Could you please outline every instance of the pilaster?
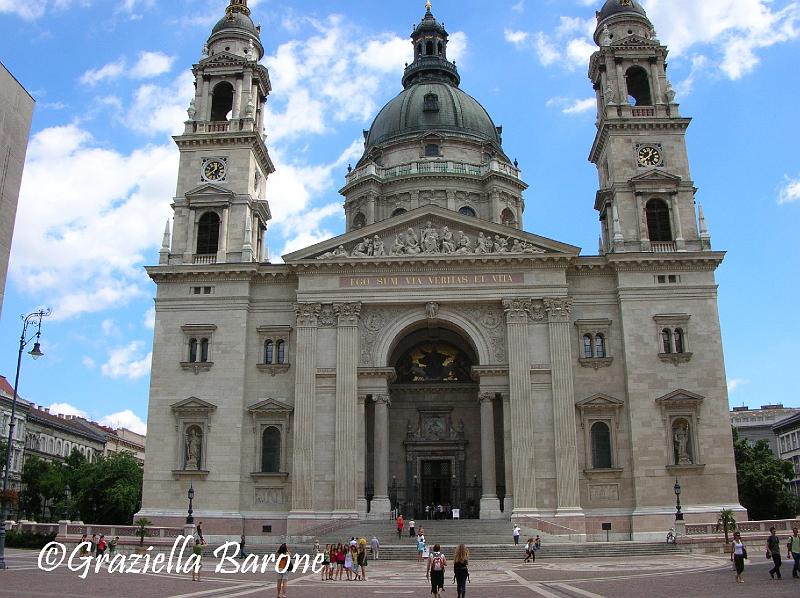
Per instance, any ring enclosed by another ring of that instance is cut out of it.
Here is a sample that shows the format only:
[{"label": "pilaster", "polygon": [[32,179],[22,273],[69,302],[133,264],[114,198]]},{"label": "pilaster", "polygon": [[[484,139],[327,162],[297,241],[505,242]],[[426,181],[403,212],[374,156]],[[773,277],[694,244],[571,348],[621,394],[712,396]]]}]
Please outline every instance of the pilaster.
[{"label": "pilaster", "polygon": [[390,398],[388,394],[381,394],[372,396],[375,408],[374,417],[374,497],[371,504],[371,513],[376,517],[387,518],[391,508],[388,492],[388,438],[389,434],[388,423],[388,412],[390,404]]},{"label": "pilaster", "polygon": [[335,444],[335,459],[334,510],[339,513],[357,514],[357,504],[356,472],[359,446],[355,441],[358,436],[357,366],[358,350],[358,324],[361,308],[361,303],[336,303],[333,310],[337,318],[336,391]]},{"label": "pilaster", "polygon": [[500,519],[502,515],[497,495],[494,422],[493,406],[494,394],[489,392],[481,392],[479,396],[481,424],[481,462],[482,494],[480,506],[480,519]]},{"label": "pilaster", "polygon": [[530,360],[528,348],[528,317],[533,307],[531,299],[517,299],[503,300],[507,326],[509,365],[512,452],[512,463],[514,478],[514,506],[513,515],[538,516],[536,504],[536,487],[535,472],[533,404],[530,379]]},{"label": "pilaster", "polygon": [[579,490],[577,448],[577,438],[572,367],[572,356],[570,348],[570,326],[572,298],[560,298],[544,299],[544,305],[547,312],[552,369],[552,377],[557,489],[557,515],[575,516],[582,515]]},{"label": "pilaster", "polygon": [[295,305],[296,321],[296,373],[293,438],[292,499],[292,512],[299,514],[307,513],[313,511],[314,481],[314,435],[315,413],[314,404],[316,377],[317,329],[321,306],[317,303],[300,303]]}]

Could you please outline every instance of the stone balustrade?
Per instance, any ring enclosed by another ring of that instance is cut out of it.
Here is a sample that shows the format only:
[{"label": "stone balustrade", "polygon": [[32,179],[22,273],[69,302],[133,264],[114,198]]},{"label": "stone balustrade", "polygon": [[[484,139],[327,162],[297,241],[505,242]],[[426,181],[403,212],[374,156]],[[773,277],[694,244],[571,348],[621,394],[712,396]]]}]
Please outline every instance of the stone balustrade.
[{"label": "stone balustrade", "polygon": [[350,184],[366,176],[375,176],[383,180],[415,175],[421,175],[433,173],[440,174],[450,174],[475,177],[482,177],[493,171],[519,179],[521,175],[520,170],[512,165],[493,160],[487,164],[476,164],[447,160],[421,160],[389,167],[380,167],[373,164],[368,164],[348,174],[346,183]]}]

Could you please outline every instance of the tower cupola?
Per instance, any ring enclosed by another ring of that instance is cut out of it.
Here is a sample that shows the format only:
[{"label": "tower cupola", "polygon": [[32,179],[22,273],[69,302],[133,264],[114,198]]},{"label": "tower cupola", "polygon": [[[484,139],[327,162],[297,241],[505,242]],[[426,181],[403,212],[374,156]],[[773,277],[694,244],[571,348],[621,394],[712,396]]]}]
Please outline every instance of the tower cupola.
[{"label": "tower cupola", "polygon": [[407,66],[403,78],[403,85],[406,89],[418,82],[425,81],[443,81],[457,87],[461,80],[454,63],[447,60],[447,54],[448,34],[443,23],[439,22],[432,13],[432,6],[430,0],[426,3],[426,12],[423,18],[413,31],[411,37],[414,47],[414,60],[412,64]]},{"label": "tower cupola", "polygon": [[596,14],[598,24],[594,36],[594,41],[599,45],[609,45],[615,41],[633,35],[648,39],[653,36],[653,26],[641,4],[636,0],[607,0],[602,8]]},{"label": "tower cupola", "polygon": [[264,50],[260,38],[261,28],[254,23],[251,18],[247,0],[230,0],[230,4],[226,9],[224,17],[218,21],[214,27],[203,52],[211,55],[225,51],[252,60],[257,61],[264,57]]}]

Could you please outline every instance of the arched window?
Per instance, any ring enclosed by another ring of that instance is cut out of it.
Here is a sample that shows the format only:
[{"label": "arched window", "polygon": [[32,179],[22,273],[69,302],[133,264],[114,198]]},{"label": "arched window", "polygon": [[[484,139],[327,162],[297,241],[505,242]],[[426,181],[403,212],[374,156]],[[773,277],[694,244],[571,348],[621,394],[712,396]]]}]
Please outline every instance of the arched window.
[{"label": "arched window", "polygon": [[54,453],[54,441],[51,437],[48,441],[48,453]]},{"label": "arched window", "polygon": [[441,41],[439,41],[437,45],[438,54],[440,57],[443,53],[443,45]]},{"label": "arched window", "polygon": [[608,469],[612,468],[611,440],[611,433],[607,424],[603,422],[595,422],[591,429],[592,461],[592,465],[594,469]]},{"label": "arched window", "polygon": [[681,354],[685,352],[684,331],[679,328],[674,331],[674,337],[675,353]]},{"label": "arched window", "polygon": [[272,364],[274,355],[274,344],[272,340],[267,340],[265,343],[265,364]]},{"label": "arched window", "polygon": [[198,341],[195,337],[189,340],[189,357],[188,361],[191,363],[196,363],[198,360]]},{"label": "arched window", "polygon": [[438,112],[439,108],[438,95],[434,93],[429,93],[424,96],[423,105],[423,112]]},{"label": "arched window", "polygon": [[459,213],[462,215],[470,217],[477,217],[477,215],[474,209],[468,206],[464,206],[459,209]]},{"label": "arched window", "polygon": [[587,334],[583,336],[583,357],[588,359],[592,358],[592,339],[591,335]]},{"label": "arched window", "polygon": [[197,254],[203,255],[216,254],[219,246],[220,222],[219,216],[214,212],[207,212],[201,216],[198,224],[197,235]]},{"label": "arched window", "polygon": [[632,66],[626,73],[626,82],[630,104],[637,106],[651,106],[653,105],[649,82],[649,78],[645,69],[639,66]]},{"label": "arched window", "polygon": [[230,83],[222,82],[215,86],[212,95],[212,100],[211,121],[227,121],[232,110],[233,104],[234,88]]},{"label": "arched window", "polygon": [[403,208],[398,208],[393,211],[392,216],[393,217],[399,216],[407,212],[407,210]]},{"label": "arched window", "polygon": [[281,364],[286,363],[286,345],[285,341],[281,340],[276,344],[277,352],[277,356],[276,363]]},{"label": "arched window", "polygon": [[429,143],[425,145],[425,157],[434,157],[440,155],[440,145],[433,143]]},{"label": "arched window", "polygon": [[360,212],[356,214],[353,220],[352,229],[358,229],[363,228],[366,224],[366,216]]},{"label": "arched window", "polygon": [[663,200],[656,198],[647,202],[645,209],[649,237],[652,242],[672,242],[672,237],[669,208]]},{"label": "arched window", "polygon": [[501,216],[501,220],[504,225],[509,226],[516,226],[516,220],[513,212],[508,208],[503,210]]},{"label": "arched window", "polygon": [[606,352],[605,339],[602,334],[596,334],[594,341],[594,358],[606,358]]},{"label": "arched window", "polygon": [[421,42],[417,44],[417,57],[421,56],[423,52],[423,46]]},{"label": "arched window", "polygon": [[427,43],[426,41],[426,55],[431,56],[435,55],[434,54],[434,45],[432,41],[428,41]]},{"label": "arched window", "polygon": [[262,453],[261,472],[266,473],[278,473],[280,470],[280,446],[281,442],[280,431],[274,427],[268,427],[264,429],[262,436]]},{"label": "arched window", "polygon": [[209,353],[209,339],[203,338],[200,342],[200,349],[199,360],[201,363],[205,363],[208,361]]},{"label": "arched window", "polygon": [[56,454],[60,456],[60,455],[64,454],[62,452],[62,443],[60,439],[56,441]]},{"label": "arched window", "polygon": [[672,332],[668,329],[662,329],[662,347],[663,353],[668,354],[672,353]]}]

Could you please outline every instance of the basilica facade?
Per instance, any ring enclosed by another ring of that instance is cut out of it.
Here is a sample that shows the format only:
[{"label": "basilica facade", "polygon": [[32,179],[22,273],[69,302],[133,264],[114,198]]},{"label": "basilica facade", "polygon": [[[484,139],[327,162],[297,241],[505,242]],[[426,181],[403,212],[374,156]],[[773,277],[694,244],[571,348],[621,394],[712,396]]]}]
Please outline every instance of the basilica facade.
[{"label": "basilica facade", "polygon": [[592,537],[608,522],[618,537],[658,537],[675,522],[675,479],[680,480],[686,521],[714,521],[722,507],[739,511],[714,272],[725,255],[713,250],[701,209],[697,211],[684,138],[691,120],[681,115],[664,66],[667,53],[643,9],[635,0],[608,0],[600,12],[588,74],[597,96],[597,132],[589,154],[600,175],[596,201],[601,237],[598,255],[582,255],[579,248],[522,230],[526,186],[518,166],[503,152],[502,131],[478,102],[462,90],[457,66],[447,59],[448,34],[429,6],[412,35],[414,58],[402,74],[403,91],[380,111],[366,136],[363,156],[347,175],[343,189],[346,233],[269,263],[263,248],[270,212],[265,182],[274,169],[264,138],[264,106],[271,89],[261,38],[245,0],[232,0],[193,68],[197,83],[184,133],[174,138],[180,150],[180,175],[158,265],[147,269],[158,288],[148,426],[152,447],[146,458],[142,515],[160,524],[179,525],[185,517],[187,489],[195,489],[194,506],[207,534],[256,537],[313,535],[339,520],[386,519],[394,509],[418,518],[431,503],[458,509],[461,518],[510,519],[549,533]]}]

